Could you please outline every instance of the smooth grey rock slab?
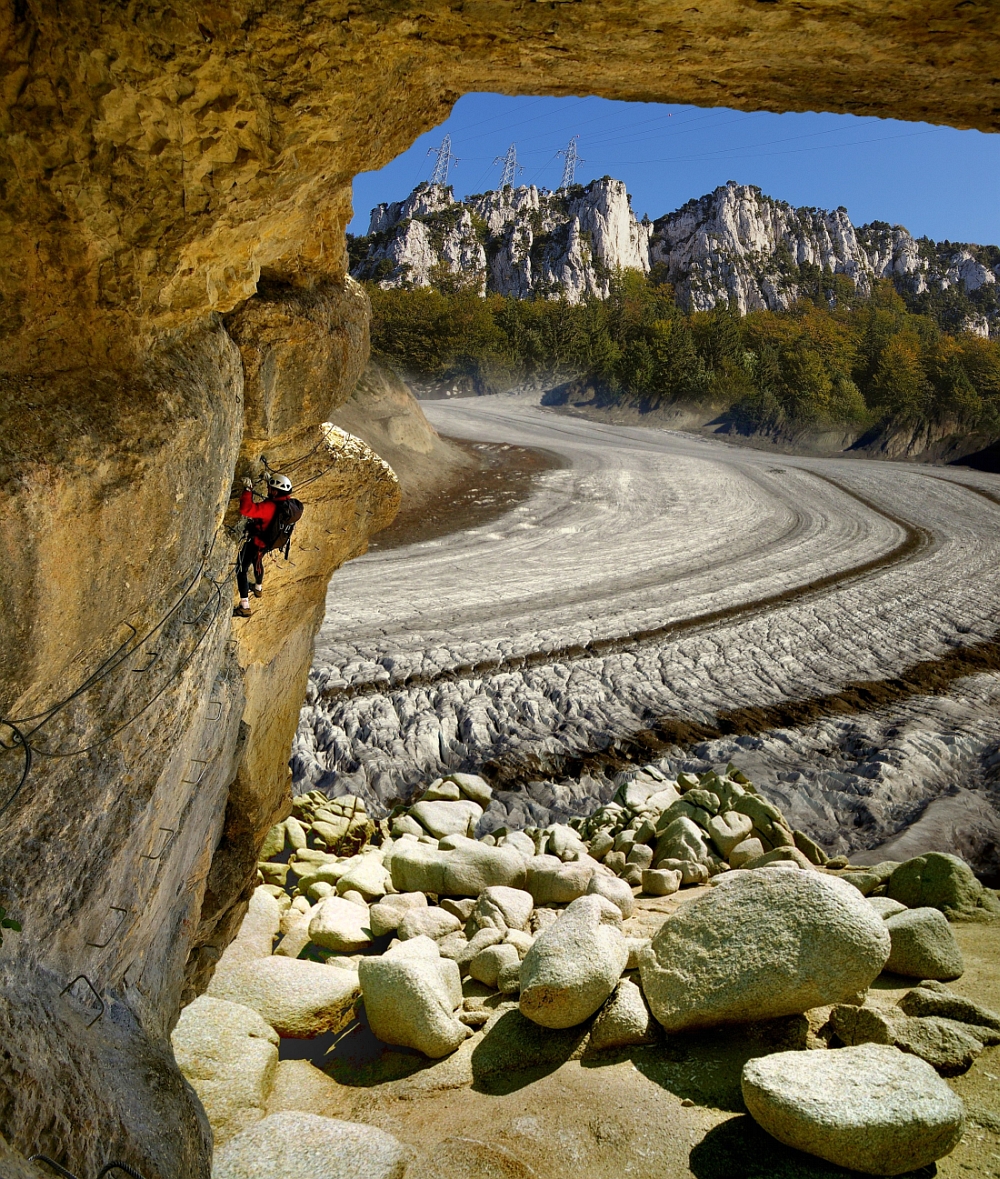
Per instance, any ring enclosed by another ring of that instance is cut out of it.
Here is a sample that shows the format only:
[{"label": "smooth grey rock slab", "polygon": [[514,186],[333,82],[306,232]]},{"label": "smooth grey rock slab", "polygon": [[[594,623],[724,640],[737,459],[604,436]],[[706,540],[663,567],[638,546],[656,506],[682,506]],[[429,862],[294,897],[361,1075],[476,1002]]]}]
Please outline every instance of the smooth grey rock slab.
[{"label": "smooth grey rock slab", "polygon": [[869,1044],[836,1050],[782,1052],[749,1061],[742,1071],[742,1092],[749,1112],[761,1127],[784,1144],[844,1167],[874,1175],[900,1175],[924,1166],[950,1153],[961,1139],[965,1119],[963,1103],[928,1063],[891,1047]]},{"label": "smooth grey rock slab", "polygon": [[230,1140],[215,1156],[211,1179],[401,1179],[414,1152],[391,1135],[375,1127],[300,1112],[281,1112],[269,1116]]}]

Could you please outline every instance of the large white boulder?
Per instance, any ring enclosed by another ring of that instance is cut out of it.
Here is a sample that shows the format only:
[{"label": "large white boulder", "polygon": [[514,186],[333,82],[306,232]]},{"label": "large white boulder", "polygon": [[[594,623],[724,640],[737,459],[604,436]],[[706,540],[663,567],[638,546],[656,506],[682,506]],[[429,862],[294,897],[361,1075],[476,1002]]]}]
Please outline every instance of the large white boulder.
[{"label": "large white boulder", "polygon": [[467,1036],[466,1027],[454,1015],[462,1002],[461,976],[458,963],[440,956],[436,944],[429,938],[418,936],[391,949],[381,956],[362,959],[359,965],[359,977],[368,1021],[375,1036],[386,1043],[414,1048],[432,1058],[439,1058],[455,1050]]},{"label": "large white boulder", "polygon": [[539,855],[528,861],[526,867],[525,889],[531,894],[536,905],[567,903],[586,894],[591,879],[600,866],[589,856],[579,860],[564,863],[555,856]]},{"label": "large white boulder", "polygon": [[375,1127],[300,1112],[280,1112],[269,1116],[230,1140],[214,1157],[211,1179],[402,1179],[413,1153],[391,1135]]},{"label": "large white boulder", "polygon": [[525,860],[515,849],[491,847],[478,841],[456,836],[447,841],[451,845],[446,848],[434,848],[426,844],[402,842],[395,847],[391,860],[392,883],[398,892],[420,891],[445,896],[478,897],[485,889],[495,885],[520,888],[525,884]]},{"label": "large white boulder", "polygon": [[498,886],[485,889],[476,901],[469,918],[474,932],[490,926],[505,935],[510,930],[525,930],[535,904],[532,895],[524,890]]},{"label": "large white boulder", "polygon": [[309,939],[316,945],[329,950],[347,953],[354,953],[364,949],[372,940],[368,909],[343,898],[331,895],[320,901],[315,908],[308,927]]},{"label": "large white boulder", "polygon": [[590,895],[573,900],[559,919],[539,934],[520,966],[520,1011],[528,1018],[544,1027],[565,1028],[581,1023],[598,1010],[615,988],[628,961],[628,949],[621,928],[621,912],[616,905],[600,896]]},{"label": "large white boulder", "polygon": [[244,963],[222,975],[216,972],[207,991],[209,995],[253,1008],[281,1037],[310,1038],[328,1031],[339,1031],[352,1019],[354,1005],[360,994],[358,975],[354,970],[334,968],[312,961],[273,956]]},{"label": "large white boulder", "polygon": [[465,799],[457,801],[420,801],[409,809],[410,816],[415,819],[433,836],[439,839],[449,835],[471,836],[484,810],[478,803]]},{"label": "large white boulder", "polygon": [[278,1064],[278,1035],[257,1012],[238,1004],[203,995],[183,1009],[170,1039],[178,1067],[195,1090],[207,1114],[217,1147],[265,1116],[267,1100],[273,1085]]},{"label": "large white boulder", "polygon": [[784,1144],[849,1169],[882,1176],[898,1175],[919,1169],[948,1154],[959,1143],[964,1127],[964,1104],[928,1063],[889,1046],[867,1044],[828,1051],[793,1051],[777,1053],[748,1061],[742,1073],[742,1092],[748,1110],[761,1127]]},{"label": "large white boulder", "polygon": [[818,873],[768,868],[759,871],[731,873],[714,889],[688,903],[666,919],[638,960],[643,990],[657,1020],[669,1031],[775,1018],[850,999],[869,985],[887,961],[890,945],[886,924],[852,886]]}]

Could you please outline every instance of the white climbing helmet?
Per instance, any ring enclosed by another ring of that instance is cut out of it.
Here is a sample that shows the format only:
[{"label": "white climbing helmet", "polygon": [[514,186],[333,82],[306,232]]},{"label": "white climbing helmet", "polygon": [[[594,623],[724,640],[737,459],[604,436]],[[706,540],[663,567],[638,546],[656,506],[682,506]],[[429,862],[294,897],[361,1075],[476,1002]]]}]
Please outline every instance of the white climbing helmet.
[{"label": "white climbing helmet", "polygon": [[283,495],[289,495],[293,489],[291,481],[285,475],[271,474],[268,479],[268,488]]}]

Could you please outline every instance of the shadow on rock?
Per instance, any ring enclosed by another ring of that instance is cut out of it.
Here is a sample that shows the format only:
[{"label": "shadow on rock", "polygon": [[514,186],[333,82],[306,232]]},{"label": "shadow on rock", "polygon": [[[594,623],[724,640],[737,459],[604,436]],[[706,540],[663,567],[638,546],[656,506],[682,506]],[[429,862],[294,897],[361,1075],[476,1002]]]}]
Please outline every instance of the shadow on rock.
[{"label": "shadow on rock", "polygon": [[703,1031],[668,1035],[661,1047],[631,1049],[630,1056],[637,1070],[648,1079],[682,1099],[688,1099],[700,1106],[741,1113],[745,1111],[741,1088],[742,1068],[748,1060],[775,1052],[805,1049],[809,1027],[804,1016],[792,1016],[754,1024],[723,1027]]},{"label": "shadow on rock", "polygon": [[[760,1128],[748,1114],[729,1120],[715,1127],[690,1151],[689,1166],[694,1179],[861,1179],[861,1173],[839,1167],[781,1144]],[[932,1164],[898,1179],[930,1179],[938,1174],[936,1165]]]},{"label": "shadow on rock", "polygon": [[406,1078],[436,1063],[417,1051],[387,1044],[377,1039],[372,1031],[361,1005],[356,1019],[342,1033],[325,1035],[306,1041],[281,1040],[280,1059],[305,1059],[328,1074],[332,1079],[344,1086],[365,1088]]},{"label": "shadow on rock", "polygon": [[585,1046],[590,1028],[590,1022],[566,1029],[552,1029],[541,1027],[526,1018],[518,1011],[512,1010],[501,1016],[473,1050],[471,1059],[475,1090],[496,1095],[511,1093],[556,1070],[567,1061],[579,1058]]}]

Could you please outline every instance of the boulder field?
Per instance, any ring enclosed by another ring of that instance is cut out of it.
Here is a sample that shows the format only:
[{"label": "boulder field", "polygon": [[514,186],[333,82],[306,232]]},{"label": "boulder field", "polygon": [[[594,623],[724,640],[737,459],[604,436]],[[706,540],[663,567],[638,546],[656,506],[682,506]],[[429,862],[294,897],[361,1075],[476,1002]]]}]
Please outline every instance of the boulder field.
[{"label": "boulder field", "polygon": [[[742,1104],[771,1139],[827,1162],[869,1174],[904,1174],[946,1156],[961,1139],[966,1116],[962,1101],[942,1078],[965,1075],[984,1051],[1000,1043],[1000,1015],[945,985],[965,972],[953,922],[993,924],[1000,905],[959,859],[929,853],[915,861],[853,869],[796,832],[735,768],[669,779],[654,765],[623,776],[613,799],[590,816],[543,830],[499,831],[477,839],[470,818],[489,801],[489,785],[471,774],[433,782],[414,803],[375,823],[356,797],[299,796],[290,817],[270,832],[248,918],[220,963],[207,994],[186,1009],[173,1037],[178,1062],[205,1105],[218,1139],[216,1176],[269,1179],[278,1159],[288,1175],[309,1174],[307,1158],[323,1157],[334,1175],[371,1136],[369,1172],[378,1176],[436,1174],[427,1155],[389,1133],[393,1125],[342,1120],[332,1079],[304,1060],[277,1062],[276,1038],[370,1037],[368,1054],[401,1053],[409,1068],[441,1070],[445,1091],[552,1060],[611,1061],[624,1052],[669,1053],[698,1035],[747,1035],[746,1029],[769,1029],[742,1068]],[[371,1085],[365,1065],[338,1065],[340,1085]],[[298,1087],[290,1098],[278,1077],[294,1063]]]}]

